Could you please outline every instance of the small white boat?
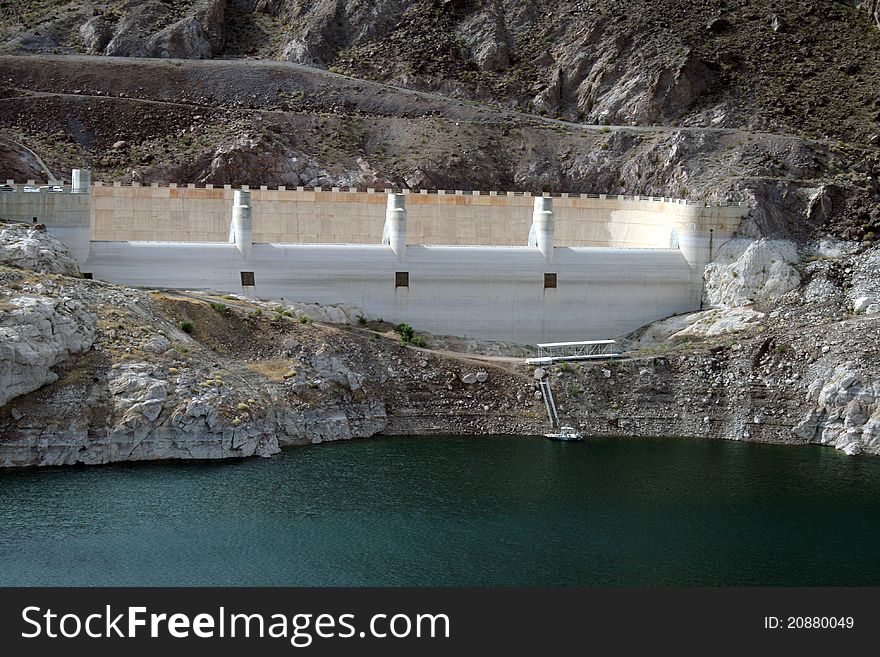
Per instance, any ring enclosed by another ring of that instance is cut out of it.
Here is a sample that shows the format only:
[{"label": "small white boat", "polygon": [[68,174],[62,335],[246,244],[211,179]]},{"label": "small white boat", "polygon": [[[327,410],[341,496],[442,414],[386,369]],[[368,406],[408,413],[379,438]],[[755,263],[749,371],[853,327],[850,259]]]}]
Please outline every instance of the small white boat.
[{"label": "small white boat", "polygon": [[549,439],[560,441],[581,441],[584,437],[572,427],[566,427],[561,427],[558,433],[549,433],[544,435]]}]

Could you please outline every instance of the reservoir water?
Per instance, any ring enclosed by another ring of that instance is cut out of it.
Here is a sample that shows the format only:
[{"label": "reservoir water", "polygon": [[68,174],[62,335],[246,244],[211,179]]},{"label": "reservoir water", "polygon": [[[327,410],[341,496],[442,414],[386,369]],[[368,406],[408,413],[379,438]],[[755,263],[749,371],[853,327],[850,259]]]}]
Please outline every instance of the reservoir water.
[{"label": "reservoir water", "polygon": [[0,471],[0,585],[459,585],[592,586],[649,585],[880,585],[880,457],[850,458],[827,448],[756,445],[716,441],[596,439],[577,444],[554,443],[540,438],[382,438],[291,449],[271,459],[189,463],[154,463]]}]

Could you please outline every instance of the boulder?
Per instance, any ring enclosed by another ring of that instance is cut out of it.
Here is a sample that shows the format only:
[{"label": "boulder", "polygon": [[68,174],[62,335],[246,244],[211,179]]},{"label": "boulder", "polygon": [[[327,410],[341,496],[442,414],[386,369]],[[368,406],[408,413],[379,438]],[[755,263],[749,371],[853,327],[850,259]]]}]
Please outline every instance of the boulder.
[{"label": "boulder", "polygon": [[155,335],[142,347],[145,351],[156,354],[161,354],[166,352],[170,348],[171,344],[169,340],[165,337],[160,335]]},{"label": "boulder", "polygon": [[712,20],[707,24],[706,28],[709,32],[717,34],[722,33],[730,29],[732,26],[731,22],[727,19],[718,17]]},{"label": "boulder", "polygon": [[873,298],[868,296],[862,296],[855,299],[853,306],[854,312],[859,313],[864,313],[871,304],[875,303]]},{"label": "boulder", "polygon": [[461,41],[468,49],[470,57],[482,71],[501,71],[507,69],[511,63],[511,55],[507,32],[502,13],[498,13],[493,2],[486,5],[463,21],[456,30]]},{"label": "boulder", "polygon": [[79,36],[84,46],[92,53],[102,53],[111,39],[112,35],[111,27],[104,15],[100,15],[92,18],[81,25],[79,29]]},{"label": "boulder", "polygon": [[20,395],[33,391],[48,383],[54,382],[58,378],[51,368],[72,355],[88,350],[94,341],[96,317],[80,302],[68,299],[58,299],[39,296],[17,296],[0,306],[0,406]]},{"label": "boulder", "polygon": [[708,265],[704,273],[706,299],[709,304],[718,307],[735,307],[761,303],[773,302],[800,285],[800,276],[794,267],[800,260],[794,244],[790,241],[761,239],[756,241],[740,239],[727,241],[719,250],[714,261]]},{"label": "boulder", "polygon": [[221,51],[225,42],[224,23],[226,0],[197,0],[184,17],[167,26],[173,10],[168,4],[159,0],[130,0],[123,6],[124,16],[117,26],[115,32],[104,49],[104,54],[110,56],[155,57],[169,58],[202,59],[211,58]]},{"label": "boulder", "polygon": [[14,266],[42,273],[51,273],[72,276],[78,276],[80,272],[78,265],[66,246],[45,231],[37,230],[34,226],[25,224],[0,223],[0,265]]}]

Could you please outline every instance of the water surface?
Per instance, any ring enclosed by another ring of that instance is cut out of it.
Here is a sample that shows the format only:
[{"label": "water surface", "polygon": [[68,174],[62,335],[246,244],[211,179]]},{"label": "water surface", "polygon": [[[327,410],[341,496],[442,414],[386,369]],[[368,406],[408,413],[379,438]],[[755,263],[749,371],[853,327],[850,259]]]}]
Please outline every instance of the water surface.
[{"label": "water surface", "polygon": [[291,449],[271,459],[197,463],[157,463],[0,471],[0,585],[529,585],[880,585],[880,457],[850,458],[827,448],[754,445],[715,441],[595,439],[579,444],[554,443],[537,437],[372,439]]}]

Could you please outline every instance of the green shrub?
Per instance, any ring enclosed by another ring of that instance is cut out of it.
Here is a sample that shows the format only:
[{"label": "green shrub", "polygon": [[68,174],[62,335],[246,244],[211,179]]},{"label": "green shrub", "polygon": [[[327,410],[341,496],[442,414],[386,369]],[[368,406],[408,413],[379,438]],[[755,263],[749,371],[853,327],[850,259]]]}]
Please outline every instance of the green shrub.
[{"label": "green shrub", "polygon": [[570,393],[572,397],[577,397],[581,395],[583,391],[579,386],[574,386],[570,389]]},{"label": "green shrub", "polygon": [[210,307],[216,312],[223,315],[227,315],[231,314],[231,309],[227,306],[220,303],[215,303],[210,303]]},{"label": "green shrub", "polygon": [[249,313],[248,317],[254,319],[258,318],[262,316],[262,311],[261,309],[257,309]]},{"label": "green shrub", "polygon": [[410,340],[410,344],[417,347],[425,347],[427,343],[424,337],[420,335],[414,335],[414,337]]},{"label": "green shrub", "polygon": [[402,344],[409,344],[415,335],[414,330],[409,324],[401,323],[395,326],[394,330],[399,334]]},{"label": "green shrub", "polygon": [[188,334],[191,334],[194,329],[194,324],[190,321],[184,321],[179,322],[178,327],[179,329]]},{"label": "green shrub", "polygon": [[298,319],[301,324],[310,324],[314,321],[309,317],[305,315],[301,315]]}]

